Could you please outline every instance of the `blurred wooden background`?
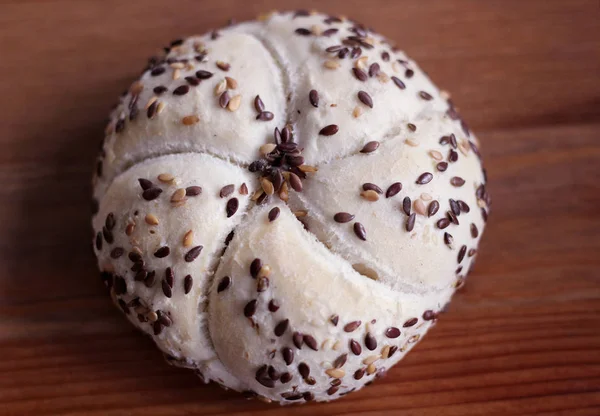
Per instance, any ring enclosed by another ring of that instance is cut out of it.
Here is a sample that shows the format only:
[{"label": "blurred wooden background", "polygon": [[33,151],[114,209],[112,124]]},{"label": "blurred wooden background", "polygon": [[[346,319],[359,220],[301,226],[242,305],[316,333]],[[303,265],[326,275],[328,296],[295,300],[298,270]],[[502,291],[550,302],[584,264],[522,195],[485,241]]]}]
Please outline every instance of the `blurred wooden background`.
[{"label": "blurred wooden background", "polygon": [[[0,415],[131,415],[246,414],[259,411],[266,415],[392,414],[413,415],[600,415],[600,6],[597,0],[494,0],[247,1],[223,0],[187,1],[0,0]],[[246,400],[213,386],[202,386],[192,373],[167,366],[148,340],[136,333],[111,305],[97,276],[89,246],[89,176],[107,111],[156,48],[181,35],[203,32],[224,24],[230,16],[242,21],[272,9],[314,8],[355,18],[396,40],[443,87],[451,91],[464,116],[481,138],[495,204],[479,261],[464,290],[456,296],[449,312],[406,360],[373,386],[333,403],[280,408]]]}]

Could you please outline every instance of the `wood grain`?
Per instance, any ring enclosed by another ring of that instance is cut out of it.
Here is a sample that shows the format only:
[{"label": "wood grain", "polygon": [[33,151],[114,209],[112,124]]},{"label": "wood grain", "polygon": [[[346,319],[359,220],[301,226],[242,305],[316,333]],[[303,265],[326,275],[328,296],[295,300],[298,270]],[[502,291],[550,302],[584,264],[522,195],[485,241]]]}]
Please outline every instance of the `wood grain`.
[{"label": "wood grain", "polygon": [[[425,1],[246,1],[222,0],[167,2],[157,1],[0,1],[0,264],[0,415],[116,415],[249,414],[259,411],[266,415],[394,414],[411,415],[600,415],[600,53],[599,7],[596,0]],[[396,40],[442,86],[447,87],[481,140],[495,205],[476,268],[450,309],[424,341],[385,378],[370,387],[332,403],[282,408],[249,401],[211,385],[203,387],[192,373],[166,366],[149,341],[133,330],[110,303],[97,276],[89,246],[89,175],[108,109],[122,89],[132,80],[156,47],[182,35],[203,32],[223,24],[229,16],[245,20],[267,9],[311,7],[356,18]]]}]

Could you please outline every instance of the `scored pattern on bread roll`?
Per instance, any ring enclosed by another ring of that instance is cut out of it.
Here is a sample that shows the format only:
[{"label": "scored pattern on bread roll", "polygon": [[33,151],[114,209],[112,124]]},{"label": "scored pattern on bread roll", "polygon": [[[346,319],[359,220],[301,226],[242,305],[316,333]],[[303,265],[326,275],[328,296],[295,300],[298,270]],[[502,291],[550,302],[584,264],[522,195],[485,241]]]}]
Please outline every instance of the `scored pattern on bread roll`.
[{"label": "scored pattern on bread roll", "polygon": [[112,112],[94,174],[94,247],[102,277],[114,300],[133,324],[152,337],[171,364],[194,369],[206,382],[213,381],[261,400],[285,403],[332,400],[373,382],[404,356],[435,323],[456,289],[462,286],[474,261],[491,205],[477,142],[446,93],[438,90],[415,63],[383,37],[348,19],[300,11],[265,15],[256,20],[170,43],[163,58],[151,58],[140,79],[132,84]]}]

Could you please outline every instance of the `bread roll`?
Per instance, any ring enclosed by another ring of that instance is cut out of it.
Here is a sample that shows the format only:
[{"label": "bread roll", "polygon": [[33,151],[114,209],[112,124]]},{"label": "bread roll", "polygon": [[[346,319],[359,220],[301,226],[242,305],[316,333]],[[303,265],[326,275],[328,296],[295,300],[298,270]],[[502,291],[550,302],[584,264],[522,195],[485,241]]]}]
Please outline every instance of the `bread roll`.
[{"label": "bread roll", "polygon": [[111,114],[94,175],[94,247],[101,273],[113,299],[135,326],[152,337],[170,363],[195,370],[205,382],[213,381],[251,397],[283,403],[333,400],[369,384],[401,359],[432,326],[473,264],[491,202],[485,186],[486,179],[475,138],[445,93],[438,90],[416,64],[383,37],[350,20],[301,11],[269,14],[253,21],[171,43],[163,58],[152,58],[139,80],[133,83]]}]

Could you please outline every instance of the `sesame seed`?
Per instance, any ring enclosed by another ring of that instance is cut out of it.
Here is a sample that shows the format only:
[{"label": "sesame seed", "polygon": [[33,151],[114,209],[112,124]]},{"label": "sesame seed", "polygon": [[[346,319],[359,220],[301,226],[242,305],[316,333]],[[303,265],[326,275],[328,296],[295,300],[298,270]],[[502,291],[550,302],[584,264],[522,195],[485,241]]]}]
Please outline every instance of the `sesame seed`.
[{"label": "sesame seed", "polygon": [[232,198],[227,202],[226,207],[226,213],[228,218],[234,215],[236,212],[239,206],[239,202],[237,198]]},{"label": "sesame seed", "polygon": [[264,276],[260,276],[257,280],[257,292],[263,292],[267,290],[269,286],[269,282],[270,282],[268,278]]},{"label": "sesame seed", "polygon": [[303,36],[309,36],[313,33],[308,29],[304,28],[297,28],[295,31],[296,34]]},{"label": "sesame seed", "polygon": [[467,246],[465,245],[463,245],[460,249],[457,257],[458,263],[461,263],[465,256],[467,250]]},{"label": "sesame seed", "polygon": [[172,289],[164,279],[161,284],[163,292],[163,293],[167,298],[171,298],[172,296]]},{"label": "sesame seed", "polygon": [[368,57],[366,56],[362,56],[364,57],[361,57],[355,61],[354,66],[357,68],[364,70],[367,66]]},{"label": "sesame seed", "polygon": [[271,222],[275,221],[278,217],[280,213],[280,208],[278,207],[273,207],[269,212],[268,216],[269,222]]},{"label": "sesame seed", "polygon": [[408,320],[403,324],[403,327],[411,327],[415,325],[418,321],[418,318],[412,318]]},{"label": "sesame seed", "polygon": [[185,189],[186,193],[186,196],[190,196],[193,197],[198,195],[202,192],[202,188],[199,186],[190,186]]},{"label": "sesame seed", "polygon": [[372,190],[368,190],[360,193],[361,196],[365,199],[371,202],[374,202],[378,200],[379,199],[379,195],[376,191]]},{"label": "sesame seed", "polygon": [[147,118],[151,119],[152,118],[153,118],[156,113],[157,107],[158,105],[156,100],[154,100],[147,108]]},{"label": "sesame seed", "polygon": [[438,151],[434,150],[431,150],[429,153],[431,157],[437,161],[441,161],[443,159],[443,155]]},{"label": "sesame seed", "polygon": [[142,190],[146,190],[151,188],[153,187],[153,183],[147,179],[139,178],[138,181]]},{"label": "sesame seed", "polygon": [[301,180],[298,175],[292,172],[289,172],[289,182],[291,187],[297,192],[301,192],[303,188],[303,186]]},{"label": "sesame seed", "polygon": [[155,279],[155,271],[150,271],[144,280],[144,282],[145,286],[150,288],[151,287],[154,285]]},{"label": "sesame seed", "polygon": [[371,333],[367,333],[365,337],[365,345],[368,349],[372,351],[376,349],[377,345],[377,341],[376,340]]},{"label": "sesame seed", "polygon": [[339,368],[343,367],[347,360],[348,354],[347,355],[346,353],[339,356],[334,360],[333,365],[334,368]]},{"label": "sesame seed", "polygon": [[360,152],[366,154],[374,152],[379,147],[380,143],[377,141],[370,141],[364,145]]},{"label": "sesame seed", "polygon": [[257,95],[254,100],[254,104],[255,110],[259,113],[263,112],[265,108],[264,104],[259,95]]},{"label": "sesame seed", "polygon": [[111,250],[110,255],[111,258],[116,259],[120,257],[124,254],[124,249],[121,247],[116,247]]},{"label": "sesame seed", "polygon": [[157,178],[160,182],[169,184],[175,180],[175,177],[172,175],[168,173],[162,173],[158,175]]},{"label": "sesame seed", "polygon": [[244,315],[245,317],[249,317],[253,316],[256,311],[257,307],[257,300],[254,299],[247,303],[244,308]]},{"label": "sesame seed", "polygon": [[219,283],[217,287],[217,291],[218,293],[222,292],[228,288],[230,286],[231,282],[231,278],[228,276],[224,276]]},{"label": "sesame seed", "polygon": [[374,63],[370,65],[368,72],[370,77],[374,77],[378,75],[380,72],[380,66],[378,63]]},{"label": "sesame seed", "polygon": [[294,353],[292,349],[288,347],[285,347],[281,350],[283,358],[286,365],[290,365],[293,361],[294,357]]},{"label": "sesame seed", "polygon": [[446,218],[441,218],[443,219],[438,220],[436,224],[439,229],[443,229],[447,228],[450,224],[450,220]]},{"label": "sesame seed", "polygon": [[255,258],[251,263],[250,268],[250,273],[253,278],[257,278],[258,274],[260,271],[262,267],[262,262],[259,258]]},{"label": "sesame seed", "polygon": [[203,248],[202,244],[194,247],[187,252],[184,257],[184,260],[189,263],[189,262],[193,262],[199,255]]},{"label": "sesame seed", "polygon": [[220,107],[224,109],[227,108],[230,100],[229,92],[225,91],[220,95],[219,99],[219,103]]},{"label": "sesame seed", "polygon": [[226,72],[229,71],[230,67],[231,67],[230,64],[226,63],[222,61],[216,61],[216,66],[220,69]]},{"label": "sesame seed", "polygon": [[179,189],[175,190],[170,199],[170,202],[175,203],[176,203],[180,202],[184,200],[186,195],[186,190],[183,188],[177,188]]},{"label": "sesame seed", "polygon": [[156,67],[151,70],[150,75],[153,76],[158,76],[164,73],[165,72],[165,68],[161,66],[162,67]]},{"label": "sesame seed", "polygon": [[183,124],[188,126],[193,125],[199,122],[200,118],[196,115],[190,115],[182,118],[182,122]]},{"label": "sesame seed", "polygon": [[454,177],[452,177],[450,181],[451,184],[456,187],[460,187],[464,185],[465,184],[465,180],[463,178],[456,176]]},{"label": "sesame seed", "polygon": [[150,201],[155,199],[162,193],[162,189],[153,187],[146,190],[142,193],[142,196],[145,200]]},{"label": "sesame seed", "polygon": [[105,220],[105,227],[109,230],[113,230],[116,224],[116,219],[115,221],[114,213],[110,212],[107,216]]},{"label": "sesame seed", "polygon": [[331,28],[326,30],[321,33],[322,36],[329,37],[333,35],[339,31],[337,28]]},{"label": "sesame seed", "polygon": [[327,60],[324,62],[324,66],[325,68],[333,70],[339,68],[340,65],[339,62],[331,60]]},{"label": "sesame seed", "polygon": [[257,275],[258,278],[263,277],[269,276],[271,272],[271,267],[268,265],[263,265],[260,269]]},{"label": "sesame seed", "polygon": [[193,279],[191,275],[187,275],[184,279],[184,293],[187,294],[191,291],[193,284]]},{"label": "sesame seed", "polygon": [[222,198],[230,196],[234,191],[235,189],[235,185],[231,184],[230,184],[221,188],[219,195]]},{"label": "sesame seed", "polygon": [[357,222],[353,225],[354,232],[358,238],[364,241],[366,241],[366,231],[364,227],[361,223]]},{"label": "sesame seed", "polygon": [[289,323],[289,319],[286,319],[281,321],[275,326],[274,330],[274,334],[278,337],[282,336],[284,334],[288,327]]},{"label": "sesame seed", "polygon": [[167,246],[162,246],[154,252],[154,256],[158,258],[163,258],[169,255],[170,253],[170,248]]},{"label": "sesame seed", "polygon": [[166,107],[166,103],[161,101],[162,102],[158,102],[157,108],[156,110],[156,114],[160,114],[164,109]]},{"label": "sesame seed", "polygon": [[155,215],[151,214],[147,214],[145,217],[145,222],[150,225],[157,225],[159,224],[159,220],[158,219]]},{"label": "sesame seed", "polygon": [[102,233],[100,232],[99,231],[96,235],[96,236],[95,242],[96,248],[99,252],[102,248]]},{"label": "sesame seed", "polygon": [[339,130],[339,128],[337,125],[333,124],[331,124],[321,129],[319,133],[320,135],[329,136],[335,135]]},{"label": "sesame seed", "polygon": [[196,77],[190,76],[183,77],[189,85],[193,86],[197,86],[201,83],[200,82]]},{"label": "sesame seed", "polygon": [[383,194],[383,190],[378,186],[372,183],[365,183],[362,185],[362,189],[365,191],[367,191],[371,190],[379,194]]},{"label": "sesame seed", "polygon": [[237,81],[233,78],[229,77],[225,77],[227,87],[230,89],[236,89],[238,85]]},{"label": "sesame seed", "polygon": [[214,75],[210,72],[205,70],[198,70],[195,74],[197,78],[201,79],[202,80],[210,78]]},{"label": "sesame seed", "polygon": [[449,160],[451,162],[456,162],[458,159],[458,154],[455,150],[451,149],[449,153],[448,161]]},{"label": "sesame seed", "polygon": [[298,371],[303,378],[307,378],[310,374],[310,369],[308,365],[306,363],[302,362],[298,365]]},{"label": "sesame seed", "polygon": [[189,86],[187,85],[181,85],[173,90],[173,94],[176,95],[181,96],[187,94],[189,91]]},{"label": "sesame seed", "polygon": [[227,108],[229,111],[234,112],[238,110],[241,104],[241,95],[236,95],[230,99],[228,103]]},{"label": "sesame seed", "polygon": [[312,105],[316,108],[318,107],[319,99],[319,95],[317,91],[313,89],[309,93],[309,100],[311,104]]},{"label": "sesame seed", "polygon": [[343,47],[340,45],[335,45],[333,46],[327,47],[325,51],[329,53],[335,53],[340,51]]},{"label": "sesame seed", "polygon": [[351,58],[354,59],[362,55],[362,49],[359,47],[353,47],[351,51]]},{"label": "sesame seed", "polygon": [[362,70],[359,68],[354,67],[352,70],[354,75],[358,80],[363,82],[367,80],[368,78],[367,74]]},{"label": "sesame seed", "polygon": [[444,234],[444,241],[447,246],[451,249],[455,248],[454,247],[453,242],[454,244],[454,239],[452,235],[446,232]]},{"label": "sesame seed", "polygon": [[[400,192],[402,188],[402,184],[400,182],[396,182],[391,185],[388,188],[386,192],[386,198],[390,198],[394,196]],[[368,185],[366,184],[362,186],[364,190],[365,189],[365,185]]]},{"label": "sesame seed", "polygon": [[395,76],[392,76],[391,78],[394,83],[399,89],[404,90],[406,87],[404,83],[400,79]]},{"label": "sesame seed", "polygon": [[268,306],[268,310],[271,312],[276,312],[280,307],[279,303],[274,299],[273,299],[269,302]]},{"label": "sesame seed", "polygon": [[416,181],[416,183],[421,185],[429,183],[433,179],[433,175],[431,173],[427,172],[421,174]]},{"label": "sesame seed", "polygon": [[315,351],[318,351],[318,344],[316,340],[313,336],[306,334],[304,334],[303,337],[303,342],[310,348]]},{"label": "sesame seed", "polygon": [[174,284],[174,273],[172,269],[173,268],[167,267],[165,271],[165,280],[169,287],[172,288]]},{"label": "sesame seed", "polygon": [[413,205],[415,212],[419,214],[420,215],[426,215],[426,208],[424,202],[420,199],[418,199],[414,201]]},{"label": "sesame seed", "polygon": [[429,101],[433,99],[433,97],[428,93],[424,91],[420,91],[419,93],[419,97],[426,101]]},{"label": "sesame seed", "polygon": [[350,349],[354,355],[360,355],[362,351],[362,348],[358,342],[352,339],[349,344],[350,345]]},{"label": "sesame seed", "polygon": [[450,198],[449,201],[449,205],[451,209],[451,210],[456,216],[460,215],[460,209],[458,203],[454,200]]},{"label": "sesame seed", "polygon": [[412,147],[416,147],[420,144],[417,141],[411,138],[407,138],[409,139],[405,139],[405,143],[410,146]]},{"label": "sesame seed", "polygon": [[477,254],[477,250],[472,248],[473,249],[469,249],[468,254],[469,257],[471,257]]},{"label": "sesame seed", "polygon": [[457,216],[451,211],[447,211],[447,218],[453,223],[457,225],[459,225],[459,222]]},{"label": "sesame seed", "polygon": [[363,112],[363,109],[360,107],[358,106],[354,108],[352,114],[354,118],[357,118],[361,116]]},{"label": "sesame seed", "polygon": [[358,97],[361,102],[367,106],[371,108],[373,108],[373,103],[372,99],[368,93],[364,91],[359,91],[358,93]]},{"label": "sesame seed", "polygon": [[408,196],[403,199],[402,208],[404,212],[406,215],[410,215],[411,213],[411,200]]},{"label": "sesame seed", "polygon": [[352,321],[344,326],[344,331],[347,332],[352,332],[358,328],[361,324],[361,321]]},{"label": "sesame seed", "polygon": [[477,226],[473,223],[471,223],[470,228],[470,230],[472,238],[477,238],[479,234],[479,232]]},{"label": "sesame seed", "polygon": [[261,186],[266,195],[273,195],[275,190],[274,189],[274,185],[268,178],[264,177],[260,179]]},{"label": "sesame seed", "polygon": [[339,223],[345,223],[349,222],[353,220],[355,216],[346,212],[339,212],[334,215],[334,221],[338,222]]},{"label": "sesame seed", "polygon": [[386,329],[385,333],[386,337],[393,339],[394,339],[400,336],[401,332],[400,331],[397,327],[390,327]]},{"label": "sesame seed", "polygon": [[446,162],[439,162],[436,166],[437,170],[441,172],[442,172],[446,171],[448,167],[448,163]]},{"label": "sesame seed", "polygon": [[353,376],[355,380],[361,380],[365,373],[365,369],[359,369],[357,370],[356,370]]},{"label": "sesame seed", "polygon": [[362,363],[366,365],[369,365],[379,360],[380,356],[378,355],[370,355],[363,360]]},{"label": "sesame seed", "polygon": [[338,379],[343,378],[345,375],[345,371],[342,369],[332,368],[325,371],[328,376]]},{"label": "sesame seed", "polygon": [[103,236],[104,238],[107,243],[112,244],[114,241],[114,237],[112,232],[105,227],[104,226],[102,230]]},{"label": "sesame seed", "polygon": [[457,202],[461,211],[467,213],[471,212],[470,211],[470,208],[464,201],[460,200],[457,201]]}]

